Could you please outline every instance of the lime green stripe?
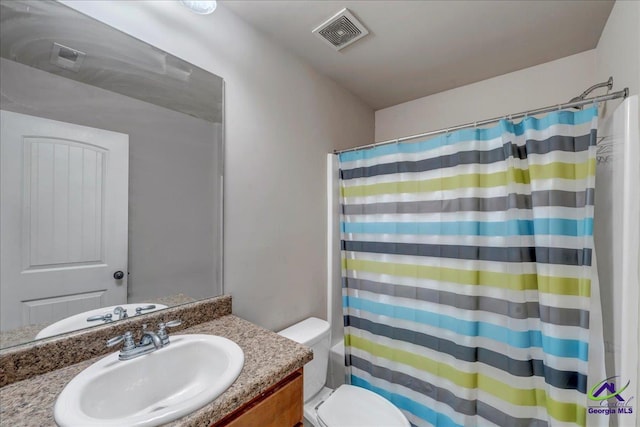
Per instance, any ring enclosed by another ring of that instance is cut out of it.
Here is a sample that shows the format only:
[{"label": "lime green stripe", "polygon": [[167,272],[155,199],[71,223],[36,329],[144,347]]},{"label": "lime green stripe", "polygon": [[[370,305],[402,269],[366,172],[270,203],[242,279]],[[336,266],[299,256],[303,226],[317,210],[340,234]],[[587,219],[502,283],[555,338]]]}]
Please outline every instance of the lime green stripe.
[{"label": "lime green stripe", "polygon": [[376,261],[349,259],[342,258],[342,268],[346,270],[362,271],[371,273],[442,281],[468,285],[482,285],[519,291],[528,290],[537,290],[544,293],[562,295],[590,297],[591,279],[581,278],[544,276],[536,274],[515,274],[477,270],[467,270],[419,265],[381,262]]},{"label": "lime green stripe", "polygon": [[345,338],[345,345],[354,347],[371,354],[376,357],[381,357],[394,362],[400,363],[448,380],[459,386],[471,389],[477,388],[514,405],[545,407],[550,415],[557,420],[565,422],[573,422],[581,426],[586,425],[586,408],[577,404],[561,402],[548,397],[544,390],[536,389],[521,389],[512,387],[495,379],[479,373],[469,373],[458,370],[448,364],[436,361],[427,357],[403,350],[375,343],[369,340],[349,334]]},{"label": "lime green stripe", "polygon": [[504,186],[510,183],[525,184],[530,184],[531,180],[556,178],[565,179],[583,179],[594,174],[595,168],[595,158],[582,163],[568,163],[556,162],[544,165],[532,165],[527,169],[509,168],[505,171],[486,174],[462,174],[449,177],[412,181],[398,181],[348,187],[341,187],[341,193],[343,197],[360,197],[399,193],[419,193],[466,188],[484,188]]},{"label": "lime green stripe", "polygon": [[550,179],[554,178],[578,180],[579,179],[584,179],[594,174],[596,166],[596,158],[591,158],[583,163],[568,163],[556,162],[544,165],[533,165],[529,166],[529,174],[532,180],[541,179]]}]

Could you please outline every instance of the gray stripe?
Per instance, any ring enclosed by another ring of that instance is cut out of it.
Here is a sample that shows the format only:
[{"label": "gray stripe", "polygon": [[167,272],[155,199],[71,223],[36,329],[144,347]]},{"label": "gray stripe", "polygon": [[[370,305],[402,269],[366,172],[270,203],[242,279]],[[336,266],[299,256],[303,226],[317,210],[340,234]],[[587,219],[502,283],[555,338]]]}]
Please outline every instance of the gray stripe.
[{"label": "gray stripe", "polygon": [[471,164],[491,164],[513,158],[526,159],[529,154],[546,154],[552,151],[560,151],[576,153],[588,149],[592,141],[592,135],[588,134],[575,137],[569,136],[556,135],[542,141],[528,140],[525,147],[508,142],[501,147],[486,151],[474,150],[457,152],[452,154],[415,161],[401,161],[340,170],[340,176],[344,180],[400,173],[414,173]]},{"label": "gray stripe", "polygon": [[545,365],[543,361],[535,359],[523,360],[513,359],[504,354],[481,347],[467,347],[448,340],[412,330],[400,328],[374,322],[354,316],[344,316],[345,326],[347,326],[366,331],[379,336],[384,336],[395,340],[399,340],[450,355],[459,360],[470,362],[479,362],[519,377],[528,377],[535,376],[544,378],[546,383],[556,388],[576,390],[582,394],[586,394],[587,377],[580,373],[572,371],[563,371]]},{"label": "gray stripe", "polygon": [[460,398],[447,389],[439,387],[415,377],[409,375],[402,372],[394,371],[387,368],[375,365],[370,362],[356,356],[351,355],[346,357],[350,359],[351,365],[370,374],[374,377],[405,387],[450,407],[457,412],[469,416],[479,416],[498,425],[508,427],[546,427],[549,425],[545,421],[533,418],[517,418],[504,413],[477,399],[471,400]]},{"label": "gray stripe", "polygon": [[591,266],[592,250],[588,248],[578,249],[546,247],[509,247],[475,246],[445,245],[413,243],[347,241],[343,240],[341,244],[342,250],[354,252],[373,253],[430,257],[501,262],[512,262],[516,263],[531,262],[560,265]]},{"label": "gray stripe", "polygon": [[352,204],[342,205],[342,212],[346,215],[402,214],[427,213],[437,213],[469,211],[482,212],[505,211],[509,209],[530,209],[534,207],[551,206],[575,208],[581,208],[587,205],[593,205],[594,195],[594,189],[590,188],[585,192],[547,191],[532,192],[531,196],[512,193],[502,197],[484,198],[465,198],[442,200],[361,204]]},{"label": "gray stripe", "polygon": [[375,293],[430,302],[466,310],[476,310],[494,313],[516,319],[538,318],[545,323],[567,326],[575,326],[589,329],[589,312],[578,309],[552,307],[540,305],[536,302],[516,302],[483,296],[471,296],[423,288],[400,285],[395,285],[354,278],[343,278],[343,287]]}]

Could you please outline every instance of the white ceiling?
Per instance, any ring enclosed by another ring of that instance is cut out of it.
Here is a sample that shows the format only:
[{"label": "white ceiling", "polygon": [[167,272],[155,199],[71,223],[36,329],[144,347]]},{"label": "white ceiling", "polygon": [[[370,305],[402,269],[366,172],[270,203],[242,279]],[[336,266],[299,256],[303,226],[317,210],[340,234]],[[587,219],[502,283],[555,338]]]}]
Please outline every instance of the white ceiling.
[{"label": "white ceiling", "polygon": [[[595,48],[614,1],[389,1],[293,1],[234,1],[224,1],[225,6],[278,43],[296,54],[320,72],[328,76],[363,100],[376,110]],[[368,36],[337,53],[310,32],[337,12],[346,6],[371,32]]]}]

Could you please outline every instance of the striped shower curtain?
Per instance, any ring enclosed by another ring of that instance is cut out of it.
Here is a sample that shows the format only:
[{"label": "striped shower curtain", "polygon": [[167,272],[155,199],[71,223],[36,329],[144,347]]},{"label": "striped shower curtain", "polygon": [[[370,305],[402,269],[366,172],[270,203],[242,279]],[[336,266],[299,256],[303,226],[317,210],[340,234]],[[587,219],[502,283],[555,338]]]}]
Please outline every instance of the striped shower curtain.
[{"label": "striped shower curtain", "polygon": [[414,426],[557,426],[585,425],[592,266],[597,111],[595,107],[579,111],[558,111],[541,118],[528,117],[518,124],[504,119],[492,128],[462,130],[421,142],[393,144],[344,153],[339,156],[340,176],[343,297],[347,374],[351,383],[381,394],[402,410]]}]

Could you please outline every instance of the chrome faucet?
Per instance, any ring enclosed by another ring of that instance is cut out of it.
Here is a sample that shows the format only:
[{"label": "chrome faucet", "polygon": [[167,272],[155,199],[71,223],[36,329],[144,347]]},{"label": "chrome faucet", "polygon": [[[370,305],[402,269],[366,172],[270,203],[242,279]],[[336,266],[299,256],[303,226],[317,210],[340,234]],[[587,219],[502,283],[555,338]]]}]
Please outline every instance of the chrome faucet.
[{"label": "chrome faucet", "polygon": [[149,346],[153,344],[155,350],[162,348],[165,345],[160,337],[155,333],[151,331],[145,331],[142,336],[140,341],[139,348]]},{"label": "chrome faucet", "polygon": [[179,319],[165,323],[159,323],[157,332],[148,331],[146,323],[142,328],[142,334],[139,344],[135,343],[132,332],[128,331],[122,335],[110,339],[106,342],[107,347],[111,347],[121,342],[125,342],[119,354],[119,360],[129,360],[152,352],[162,348],[170,344],[169,337],[166,331],[166,327],[178,326],[181,322]]},{"label": "chrome faucet", "polygon": [[128,318],[127,309],[124,308],[120,306],[118,306],[114,309],[113,313],[118,316],[118,320]]}]

